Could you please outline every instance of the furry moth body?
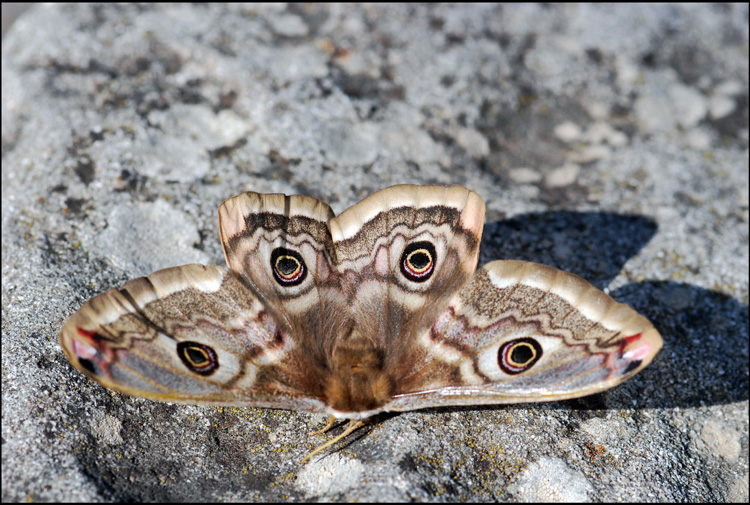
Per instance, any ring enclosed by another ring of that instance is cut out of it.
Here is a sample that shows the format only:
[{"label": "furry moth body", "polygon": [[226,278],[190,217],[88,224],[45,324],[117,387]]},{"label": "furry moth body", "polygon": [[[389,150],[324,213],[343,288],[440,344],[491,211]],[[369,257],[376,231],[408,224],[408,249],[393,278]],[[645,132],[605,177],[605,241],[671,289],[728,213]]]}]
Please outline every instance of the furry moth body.
[{"label": "furry moth body", "polygon": [[165,269],[110,290],[86,302],[63,326],[59,340],[69,361],[84,374],[119,392],[151,399],[196,404],[243,405],[324,413],[340,418],[365,419],[381,411],[402,411],[441,406],[495,404],[557,400],[597,393],[621,383],[648,365],[662,346],[662,339],[650,322],[626,305],[620,304],[579,277],[543,265],[513,260],[493,261],[476,270],[485,206],[480,196],[462,187],[400,185],[378,191],[336,217],[327,204],[309,197],[245,192],[226,201],[219,208],[220,233],[228,270],[217,266],[189,265]]}]

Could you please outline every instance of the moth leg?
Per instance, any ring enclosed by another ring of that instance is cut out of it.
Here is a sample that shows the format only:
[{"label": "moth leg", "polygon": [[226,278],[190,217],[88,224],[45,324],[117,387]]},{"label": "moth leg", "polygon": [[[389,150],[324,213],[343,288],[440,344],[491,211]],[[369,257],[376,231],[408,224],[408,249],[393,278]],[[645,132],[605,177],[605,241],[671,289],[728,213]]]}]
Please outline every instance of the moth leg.
[{"label": "moth leg", "polygon": [[336,418],[332,415],[331,415],[326,425],[326,426],[319,430],[314,431],[309,433],[309,435],[317,435],[325,433],[335,424]]},{"label": "moth leg", "polygon": [[303,463],[311,457],[319,452],[336,443],[349,435],[357,429],[365,425],[368,420],[351,420],[346,430],[342,433],[331,440],[318,447],[309,454],[309,455],[302,459]]}]

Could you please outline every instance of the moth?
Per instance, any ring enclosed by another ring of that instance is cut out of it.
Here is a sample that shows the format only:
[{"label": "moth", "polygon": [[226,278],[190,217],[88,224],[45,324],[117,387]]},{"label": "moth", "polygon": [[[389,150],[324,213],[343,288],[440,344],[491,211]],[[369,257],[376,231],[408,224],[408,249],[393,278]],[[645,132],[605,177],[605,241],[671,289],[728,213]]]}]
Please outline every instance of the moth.
[{"label": "moth", "polygon": [[130,395],[171,402],[263,407],[329,414],[328,430],[336,419],[351,419],[345,432],[317,449],[313,454],[346,436],[375,414],[438,407],[563,400],[596,393],[617,385],[647,367],[662,346],[662,337],[648,320],[629,307],[614,300],[576,275],[538,264],[514,260],[497,260],[476,269],[486,206],[479,194],[462,187],[399,185],[376,192],[335,217],[329,205],[310,197],[248,192],[226,200],[218,209],[220,234],[228,269],[194,264],[164,269],[92,298],[67,320],[60,333],[60,344],[72,365],[106,387]]}]

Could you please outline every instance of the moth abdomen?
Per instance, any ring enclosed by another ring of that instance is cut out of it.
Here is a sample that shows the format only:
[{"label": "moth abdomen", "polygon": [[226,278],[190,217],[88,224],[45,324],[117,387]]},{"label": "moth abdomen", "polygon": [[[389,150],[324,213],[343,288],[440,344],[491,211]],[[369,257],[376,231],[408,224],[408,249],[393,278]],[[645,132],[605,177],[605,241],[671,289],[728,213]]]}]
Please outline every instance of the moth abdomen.
[{"label": "moth abdomen", "polygon": [[377,369],[361,367],[354,365],[347,374],[343,369],[340,373],[334,373],[327,379],[325,391],[326,403],[335,411],[343,413],[351,413],[378,410],[391,400],[395,389],[393,380],[385,371]]},{"label": "moth abdomen", "polygon": [[339,412],[358,412],[375,410],[381,407],[389,401],[395,389],[395,382],[386,370],[384,352],[380,349],[375,348],[369,340],[363,338],[355,332],[351,334],[347,340],[335,347],[329,358],[329,368],[332,372],[326,382],[325,391],[327,402],[333,409]]}]

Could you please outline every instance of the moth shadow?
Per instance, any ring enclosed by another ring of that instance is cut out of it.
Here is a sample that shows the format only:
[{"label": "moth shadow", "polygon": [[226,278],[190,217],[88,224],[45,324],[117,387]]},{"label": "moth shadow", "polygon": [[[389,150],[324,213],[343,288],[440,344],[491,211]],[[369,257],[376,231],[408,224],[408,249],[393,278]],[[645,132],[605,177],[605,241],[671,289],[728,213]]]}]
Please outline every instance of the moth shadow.
[{"label": "moth shadow", "polygon": [[668,281],[645,281],[624,286],[612,292],[613,298],[626,303],[648,318],[664,338],[664,346],[651,365],[626,384],[640,379],[654,385],[637,398],[640,405],[659,407],[693,407],[724,404],[747,401],[749,393],[750,364],[749,310],[748,306],[725,294],[693,285]]},{"label": "moth shadow", "polygon": [[548,265],[583,277],[600,289],[604,288],[618,275],[625,263],[650,241],[657,231],[656,221],[642,216],[587,212],[555,211],[551,212],[522,214],[506,220],[486,224],[484,228],[480,256],[480,265],[496,259],[519,259]]},{"label": "moth shadow", "polygon": [[[376,415],[368,419],[365,425],[359,428],[332,446],[323,454],[321,459],[328,457],[335,453],[338,453],[353,446],[361,440],[369,436],[376,426],[383,424],[388,420],[401,414],[398,412],[381,412]],[[331,436],[337,436],[346,429],[349,421],[341,421],[335,423],[331,430],[337,432]]]}]

